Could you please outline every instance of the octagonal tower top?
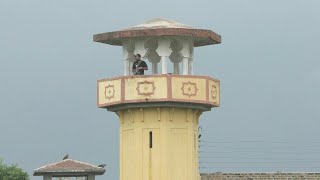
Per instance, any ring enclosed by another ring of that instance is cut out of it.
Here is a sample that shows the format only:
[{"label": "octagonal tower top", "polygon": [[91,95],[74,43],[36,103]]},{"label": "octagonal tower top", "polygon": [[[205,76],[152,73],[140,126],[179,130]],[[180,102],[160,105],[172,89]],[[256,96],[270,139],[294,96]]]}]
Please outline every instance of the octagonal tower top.
[{"label": "octagonal tower top", "polygon": [[[158,65],[161,61],[161,74],[166,74],[168,73],[188,75],[193,74],[193,49],[196,47],[221,43],[221,36],[210,30],[194,28],[174,21],[158,18],[156,18],[135,26],[117,31],[98,34],[93,35],[93,41],[123,47],[124,70],[124,75],[128,75],[132,74],[131,67],[134,61],[134,54],[140,54],[143,59],[148,59],[151,64],[152,62],[152,74],[158,74]],[[173,64],[172,71],[168,70],[168,65],[167,61],[168,57]]]},{"label": "octagonal tower top", "polygon": [[194,48],[196,47],[221,43],[221,36],[214,32],[210,30],[194,28],[190,26],[170,20],[159,18],[154,18],[156,19],[149,20],[141,24],[128,28],[117,31],[112,32],[108,32],[94,35],[94,41],[108,44],[122,46],[126,39],[146,37],[169,36],[175,36],[188,37],[193,39]]}]

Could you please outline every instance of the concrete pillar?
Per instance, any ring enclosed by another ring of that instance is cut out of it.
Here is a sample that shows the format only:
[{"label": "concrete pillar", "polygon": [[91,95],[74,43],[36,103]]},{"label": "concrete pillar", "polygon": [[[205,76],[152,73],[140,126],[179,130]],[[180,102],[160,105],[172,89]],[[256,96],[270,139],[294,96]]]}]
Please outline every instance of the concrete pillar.
[{"label": "concrete pillar", "polygon": [[43,178],[43,180],[52,180],[52,176],[50,175],[44,175]]},{"label": "concrete pillar", "polygon": [[156,51],[149,53],[146,58],[152,63],[152,74],[158,74],[158,64],[161,60],[161,58],[157,53]]},{"label": "concrete pillar", "polygon": [[144,44],[145,44],[146,40],[145,39],[142,39],[135,41],[135,45],[134,54],[137,55],[135,54],[139,54],[141,55],[141,59],[142,59],[144,58],[147,51]]},{"label": "concrete pillar", "polygon": [[152,74],[158,74],[158,68],[157,63],[153,62],[152,65]]},{"label": "concrete pillar", "polygon": [[193,75],[193,68],[194,54],[194,49],[193,42],[190,46],[190,55],[189,62],[189,66],[188,70],[189,68],[188,73],[192,75]]},{"label": "concrete pillar", "polygon": [[183,61],[183,73],[184,75],[193,74],[192,70],[193,68],[192,60],[193,54],[194,45],[193,47],[193,41],[189,39],[183,39],[181,40],[183,47],[181,51],[181,52],[184,58]]},{"label": "concrete pillar", "polygon": [[157,50],[158,46],[158,39],[154,38],[150,38],[152,39],[148,39],[145,43],[145,49],[147,49],[146,55],[145,56],[152,64],[152,74],[158,74],[158,68],[157,63],[159,63],[161,58],[158,54],[156,50]]},{"label": "concrete pillar", "polygon": [[76,180],[87,180],[86,177],[76,177]]},{"label": "concrete pillar", "polygon": [[161,65],[162,69],[161,73],[163,74],[167,74],[167,57],[166,56],[162,56],[161,59]]},{"label": "concrete pillar", "polygon": [[183,60],[183,73],[181,74],[186,75],[190,73],[188,73],[189,65],[189,58],[184,57]]},{"label": "concrete pillar", "polygon": [[129,64],[130,64],[128,59],[125,59],[124,62],[124,76],[131,74],[130,73],[130,69]]},{"label": "concrete pillar", "polygon": [[134,45],[133,41],[127,41],[123,43],[123,52],[124,68],[124,73],[122,74],[126,75],[130,75],[131,74],[130,72],[131,70],[130,61],[134,61],[134,57],[135,43]]},{"label": "concrete pillar", "polygon": [[188,63],[188,74],[193,75],[193,58],[189,58]]},{"label": "concrete pillar", "polygon": [[132,69],[133,63],[135,62],[129,61],[129,67],[130,71],[129,69],[129,75],[132,75],[133,74]]},{"label": "concrete pillar", "polygon": [[179,70],[180,72],[179,67],[179,63],[174,62],[173,65],[174,63],[174,74],[179,74]]},{"label": "concrete pillar", "polygon": [[193,74],[193,58],[189,58],[189,61],[188,66],[189,66],[188,70],[188,74],[194,75]]},{"label": "concrete pillar", "polygon": [[95,180],[95,175],[88,175],[88,180]]},{"label": "concrete pillar", "polygon": [[165,38],[163,39],[159,39],[158,43],[158,47],[156,51],[161,58],[161,66],[162,72],[160,73],[165,74],[169,73],[167,71],[167,57],[169,57],[171,53],[172,52],[170,48],[169,49],[171,41],[169,39],[165,39]]}]

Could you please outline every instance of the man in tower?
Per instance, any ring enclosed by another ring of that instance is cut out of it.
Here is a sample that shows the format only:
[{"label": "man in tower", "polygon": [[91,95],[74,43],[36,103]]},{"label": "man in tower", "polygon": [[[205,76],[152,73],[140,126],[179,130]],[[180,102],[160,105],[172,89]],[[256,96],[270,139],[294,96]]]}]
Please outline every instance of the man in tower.
[{"label": "man in tower", "polygon": [[141,56],[140,54],[136,54],[135,57],[135,62],[133,64],[132,69],[133,75],[144,75],[144,71],[149,69],[148,68],[148,67],[146,63],[142,60],[141,61]]}]

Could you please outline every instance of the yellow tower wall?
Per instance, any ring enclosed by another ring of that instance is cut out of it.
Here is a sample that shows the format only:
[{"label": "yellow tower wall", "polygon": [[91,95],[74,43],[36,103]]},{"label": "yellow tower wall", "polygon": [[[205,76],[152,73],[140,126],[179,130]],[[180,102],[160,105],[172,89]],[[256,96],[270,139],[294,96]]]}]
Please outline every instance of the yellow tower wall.
[{"label": "yellow tower wall", "polygon": [[[183,108],[140,108],[118,111],[117,113],[120,119],[120,179],[123,180],[199,180],[198,151],[198,123],[201,112],[198,110]],[[152,135],[152,148],[151,146],[150,137]]]}]

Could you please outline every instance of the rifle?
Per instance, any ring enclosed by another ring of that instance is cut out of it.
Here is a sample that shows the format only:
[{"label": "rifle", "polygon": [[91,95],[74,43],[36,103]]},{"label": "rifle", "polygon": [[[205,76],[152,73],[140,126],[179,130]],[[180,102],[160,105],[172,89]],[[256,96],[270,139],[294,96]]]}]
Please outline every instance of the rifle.
[{"label": "rifle", "polygon": [[138,64],[137,64],[135,69],[132,69],[133,75],[139,75],[139,70],[138,69],[140,65],[142,62],[142,60],[139,60]]}]

